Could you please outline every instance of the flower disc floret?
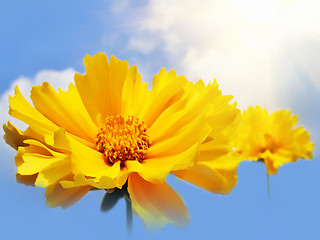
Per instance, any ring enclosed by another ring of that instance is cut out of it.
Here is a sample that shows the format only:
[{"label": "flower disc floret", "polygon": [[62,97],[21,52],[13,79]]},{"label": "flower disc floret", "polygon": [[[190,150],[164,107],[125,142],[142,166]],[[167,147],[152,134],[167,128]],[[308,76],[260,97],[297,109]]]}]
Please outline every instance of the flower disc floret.
[{"label": "flower disc floret", "polygon": [[132,116],[128,116],[126,119],[120,115],[114,116],[109,116],[106,118],[105,125],[101,127],[97,136],[96,143],[96,147],[99,152],[103,153],[105,160],[106,164],[112,165],[120,160],[120,166],[124,167],[126,161],[137,161],[142,163],[145,158],[145,155],[150,145],[149,137],[147,134],[147,128],[144,122]]}]

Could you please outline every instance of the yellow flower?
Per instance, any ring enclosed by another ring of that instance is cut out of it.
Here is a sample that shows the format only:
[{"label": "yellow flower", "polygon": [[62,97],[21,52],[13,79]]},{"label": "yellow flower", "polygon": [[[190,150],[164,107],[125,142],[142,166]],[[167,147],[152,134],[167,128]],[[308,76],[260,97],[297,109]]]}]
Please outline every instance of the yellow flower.
[{"label": "yellow flower", "polygon": [[194,85],[182,76],[177,76],[175,72],[163,69],[153,78],[153,88],[149,91],[146,83],[141,81],[141,77],[135,66],[129,67],[128,62],[118,60],[112,56],[109,63],[105,54],[99,53],[92,57],[88,55],[84,58],[86,75],[74,74],[75,86],[72,82],[67,91],[56,91],[47,83],[32,88],[31,95],[33,106],[24,98],[16,86],[14,96],[9,98],[10,115],[28,124],[28,128],[24,131],[18,130],[9,122],[4,126],[6,142],[17,150],[16,162],[17,168],[17,181],[24,183],[46,188],[47,204],[52,207],[61,206],[65,208],[75,203],[93,188],[110,190],[127,186],[133,209],[147,225],[165,223],[183,224],[189,221],[189,214],[181,198],[165,181],[167,174],[172,173],[185,180],[215,193],[228,193],[236,183],[236,170],[239,159],[232,149],[229,139],[240,111],[236,109],[236,104],[228,104],[233,96],[222,96],[215,81],[206,87],[201,80]]},{"label": "yellow flower", "polygon": [[269,115],[267,111],[258,106],[255,108],[249,107],[247,111],[244,111],[241,118],[241,122],[238,127],[235,144],[237,150],[241,155],[243,159],[258,161],[259,159],[265,163],[268,174],[276,174],[280,166],[289,162],[296,162],[299,158],[308,159],[313,159],[312,152],[314,148],[314,144],[310,142],[310,134],[302,127],[294,128],[297,122],[298,118],[297,116],[291,116],[291,112],[286,110],[279,110]]}]

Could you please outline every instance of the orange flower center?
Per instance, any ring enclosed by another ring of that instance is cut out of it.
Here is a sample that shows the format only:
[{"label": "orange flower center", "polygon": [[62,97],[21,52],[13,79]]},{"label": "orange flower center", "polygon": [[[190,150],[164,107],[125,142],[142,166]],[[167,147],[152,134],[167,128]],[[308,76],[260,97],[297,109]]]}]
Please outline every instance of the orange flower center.
[{"label": "orange flower center", "polygon": [[149,137],[146,132],[148,130],[144,122],[132,116],[128,116],[126,119],[120,115],[115,116],[110,116],[106,118],[105,125],[101,127],[97,135],[96,144],[97,150],[103,154],[107,164],[112,165],[116,162],[120,161],[120,166],[124,167],[126,161],[137,161],[141,162],[145,159],[145,155],[150,145]]},{"label": "orange flower center", "polygon": [[272,153],[276,151],[277,149],[277,145],[273,137],[269,134],[264,134],[264,136],[266,143],[264,150],[264,151],[268,150]]}]

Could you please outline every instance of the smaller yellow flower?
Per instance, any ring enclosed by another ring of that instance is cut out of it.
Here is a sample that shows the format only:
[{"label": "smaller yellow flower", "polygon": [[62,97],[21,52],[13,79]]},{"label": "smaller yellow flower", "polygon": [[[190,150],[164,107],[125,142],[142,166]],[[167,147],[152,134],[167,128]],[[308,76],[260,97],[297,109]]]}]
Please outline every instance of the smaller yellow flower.
[{"label": "smaller yellow flower", "polygon": [[310,134],[302,127],[294,128],[297,122],[298,118],[297,116],[292,116],[290,111],[284,110],[275,111],[275,112],[269,115],[268,111],[258,106],[255,108],[250,106],[247,111],[243,111],[242,117],[235,136],[235,146],[237,150],[241,155],[243,159],[257,161],[259,160],[265,163],[268,174],[276,174],[280,166],[289,162],[296,162],[299,158],[306,159],[312,159],[313,157],[312,152],[314,148],[314,143],[310,143]]}]

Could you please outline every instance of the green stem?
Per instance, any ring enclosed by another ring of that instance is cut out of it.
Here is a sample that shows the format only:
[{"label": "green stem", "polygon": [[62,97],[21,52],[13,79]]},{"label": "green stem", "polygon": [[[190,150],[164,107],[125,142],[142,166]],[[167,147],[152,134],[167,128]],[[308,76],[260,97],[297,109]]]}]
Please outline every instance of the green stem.
[{"label": "green stem", "polygon": [[129,200],[126,196],[125,198],[126,204],[126,222],[128,236],[132,232],[133,218],[132,205],[130,199]]},{"label": "green stem", "polygon": [[270,189],[269,176],[268,171],[266,177],[267,175],[267,185],[268,193],[268,197],[269,203],[271,199],[270,194]]}]

